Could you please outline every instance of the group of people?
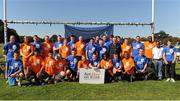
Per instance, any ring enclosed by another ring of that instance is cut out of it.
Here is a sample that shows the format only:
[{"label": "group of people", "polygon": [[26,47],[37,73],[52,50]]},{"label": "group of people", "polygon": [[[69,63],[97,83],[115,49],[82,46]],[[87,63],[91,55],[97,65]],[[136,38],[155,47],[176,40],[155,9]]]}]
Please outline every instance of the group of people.
[{"label": "group of people", "polygon": [[[84,41],[82,36],[79,36],[77,41],[74,35],[71,35],[69,39],[64,38],[59,35],[58,34],[56,43],[51,42],[48,35],[45,36],[45,41],[40,43],[37,35],[34,35],[32,44],[28,37],[24,35],[24,42],[21,44],[17,43],[14,36],[12,35],[9,42],[5,44],[3,48],[6,59],[6,72],[5,76],[9,85],[17,85],[21,86],[21,82],[23,79],[27,80],[31,83],[38,82],[42,84],[51,83],[55,83],[66,80],[71,81],[77,81],[79,77],[80,70],[81,68],[90,69],[105,69],[105,82],[112,82],[122,80],[127,80],[131,82],[135,80],[146,80],[154,74],[158,80],[163,80],[163,64],[165,64],[165,71],[167,82],[175,82],[175,74],[176,54],[176,50],[172,45],[170,40],[167,41],[167,47],[161,47],[160,41],[153,42],[151,36],[148,37],[148,41],[142,42],[140,40],[140,36],[137,36],[134,41],[130,43],[128,38],[125,38],[123,42],[119,36],[110,36],[104,35],[100,38],[99,36],[92,37],[87,43]],[[22,55],[22,58],[18,57]]]}]

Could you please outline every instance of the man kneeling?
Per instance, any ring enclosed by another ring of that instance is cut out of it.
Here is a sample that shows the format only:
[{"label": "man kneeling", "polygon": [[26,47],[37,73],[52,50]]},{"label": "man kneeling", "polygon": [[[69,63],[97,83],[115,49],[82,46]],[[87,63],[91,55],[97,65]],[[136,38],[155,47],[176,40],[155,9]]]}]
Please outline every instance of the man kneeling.
[{"label": "man kneeling", "polygon": [[19,53],[17,52],[15,52],[13,56],[14,56],[14,58],[7,61],[6,66],[6,79],[8,79],[8,84],[11,86],[15,86],[17,83],[18,81],[18,86],[21,86],[21,81],[23,77],[22,68],[23,65],[21,60],[19,58]]},{"label": "man kneeling", "polygon": [[42,78],[41,77],[41,73],[40,72],[42,65],[43,61],[42,57],[41,57],[39,52],[36,50],[34,51],[34,55],[29,58],[29,61],[27,69],[27,73],[25,75],[27,80],[30,81],[31,85],[32,83],[32,81],[36,83],[39,83],[40,82]]},{"label": "man kneeling", "polygon": [[136,66],[136,76],[138,79],[142,79],[147,80],[148,76],[147,74],[148,74],[147,70],[146,70],[148,62],[148,58],[147,60],[146,56],[144,56],[144,50],[142,49],[139,50],[139,55],[134,58],[134,59]]}]

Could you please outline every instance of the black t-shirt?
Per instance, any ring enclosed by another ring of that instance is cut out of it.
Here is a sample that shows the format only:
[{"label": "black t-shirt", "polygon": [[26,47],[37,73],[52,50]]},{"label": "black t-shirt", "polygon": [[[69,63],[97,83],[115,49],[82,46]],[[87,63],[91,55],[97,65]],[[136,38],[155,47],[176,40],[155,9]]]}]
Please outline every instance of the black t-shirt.
[{"label": "black t-shirt", "polygon": [[[122,52],[121,45],[117,43],[118,44],[113,44],[113,42],[110,46],[110,58],[112,59],[113,58],[113,54],[116,53],[120,54]],[[120,56],[119,55],[119,57],[120,57]]]}]

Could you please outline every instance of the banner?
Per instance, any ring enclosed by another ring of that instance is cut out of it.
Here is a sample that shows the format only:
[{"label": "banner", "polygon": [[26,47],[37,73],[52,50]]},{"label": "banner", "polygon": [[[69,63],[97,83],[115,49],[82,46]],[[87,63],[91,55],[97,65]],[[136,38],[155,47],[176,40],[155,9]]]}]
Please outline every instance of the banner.
[{"label": "banner", "polygon": [[80,70],[79,79],[79,83],[83,83],[94,84],[104,84],[105,76],[105,70],[103,69],[95,69],[97,70],[91,69],[87,69],[81,68]]},{"label": "banner", "polygon": [[64,25],[65,31],[65,38],[69,38],[72,34],[73,35],[77,38],[80,36],[83,36],[84,40],[88,41],[88,40],[94,36],[97,36],[102,37],[100,36],[107,35],[109,38],[111,34],[112,36],[113,34],[113,25],[109,26],[95,27],[78,27],[66,25]]}]

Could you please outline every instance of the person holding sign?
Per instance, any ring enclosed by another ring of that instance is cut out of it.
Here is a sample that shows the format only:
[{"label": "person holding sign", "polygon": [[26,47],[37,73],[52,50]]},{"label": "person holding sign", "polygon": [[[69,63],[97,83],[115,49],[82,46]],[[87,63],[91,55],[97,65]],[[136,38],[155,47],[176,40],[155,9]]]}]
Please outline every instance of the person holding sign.
[{"label": "person holding sign", "polygon": [[89,62],[84,55],[80,58],[82,59],[78,62],[78,70],[79,72],[80,68],[83,68],[88,69],[89,67]]},{"label": "person holding sign", "polygon": [[122,61],[124,72],[123,73],[125,77],[129,79],[130,82],[134,81],[133,80],[133,76],[135,73],[134,74],[135,67],[134,60],[130,57],[130,53],[127,51],[124,52],[124,57]]},{"label": "person holding sign", "polygon": [[109,57],[107,53],[105,53],[104,55],[103,53],[103,58],[100,63],[100,68],[106,69],[105,70],[105,82],[111,82],[113,77],[113,65],[112,61]]},{"label": "person holding sign", "polygon": [[83,68],[88,69],[89,67],[89,62],[84,55],[80,58],[82,59],[78,62],[78,71],[77,72],[79,77],[79,75],[80,69]]}]

